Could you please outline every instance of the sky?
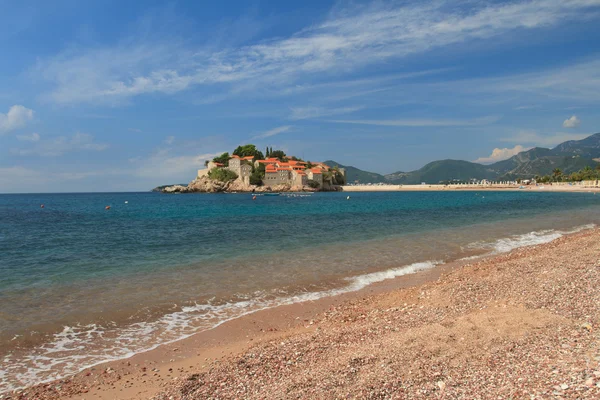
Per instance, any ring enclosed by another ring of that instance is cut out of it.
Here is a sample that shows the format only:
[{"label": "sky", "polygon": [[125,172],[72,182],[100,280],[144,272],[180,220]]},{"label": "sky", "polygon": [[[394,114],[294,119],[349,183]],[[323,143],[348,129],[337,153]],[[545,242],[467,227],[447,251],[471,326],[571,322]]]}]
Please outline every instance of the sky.
[{"label": "sky", "polygon": [[447,158],[492,163],[535,146],[552,147],[566,140],[579,139],[600,131],[600,0],[466,1],[254,1],[54,1],[0,0],[0,193],[118,191],[145,191],[159,185],[190,182],[208,158],[251,142],[264,151],[266,145],[310,161],[332,160],[373,172],[388,173],[418,169],[430,161]]}]

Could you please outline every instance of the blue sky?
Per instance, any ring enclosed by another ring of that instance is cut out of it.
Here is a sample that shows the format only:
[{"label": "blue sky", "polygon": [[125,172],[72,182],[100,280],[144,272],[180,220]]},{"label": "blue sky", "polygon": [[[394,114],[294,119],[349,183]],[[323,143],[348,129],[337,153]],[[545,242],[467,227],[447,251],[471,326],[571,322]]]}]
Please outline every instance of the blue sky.
[{"label": "blue sky", "polygon": [[578,139],[600,131],[600,0],[475,1],[328,2],[234,1],[209,2],[197,1],[0,1],[0,192],[120,191],[147,190],[157,185],[190,181],[206,159],[245,143],[254,143],[262,149],[267,145],[313,161],[329,159],[379,173],[416,169],[435,159],[449,158],[492,163],[534,146],[551,147],[565,140]]}]

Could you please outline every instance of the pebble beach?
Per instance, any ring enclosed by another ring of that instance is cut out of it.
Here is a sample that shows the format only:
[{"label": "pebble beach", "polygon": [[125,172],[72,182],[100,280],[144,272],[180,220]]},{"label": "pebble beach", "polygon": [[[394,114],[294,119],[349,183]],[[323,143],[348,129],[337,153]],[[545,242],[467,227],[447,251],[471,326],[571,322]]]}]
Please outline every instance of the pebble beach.
[{"label": "pebble beach", "polygon": [[425,398],[465,399],[551,398],[600,399],[600,230],[593,229],[560,238],[549,243],[517,249],[508,254],[484,258],[445,269],[437,274],[430,271],[413,275],[401,285],[387,284],[378,290],[371,289],[336,298],[260,312],[218,327],[209,338],[182,341],[127,360],[100,365],[67,379],[4,395],[3,399],[98,399],[113,398],[169,400],[180,399],[320,399],[343,398],[402,399]]}]

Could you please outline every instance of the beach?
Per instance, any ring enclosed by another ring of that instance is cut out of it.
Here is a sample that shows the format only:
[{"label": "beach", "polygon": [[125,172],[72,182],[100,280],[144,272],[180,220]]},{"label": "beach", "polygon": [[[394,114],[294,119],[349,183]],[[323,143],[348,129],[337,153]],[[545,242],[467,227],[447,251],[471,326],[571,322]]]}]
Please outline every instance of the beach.
[{"label": "beach", "polygon": [[85,370],[71,378],[42,385],[3,397],[21,399],[104,399],[291,398],[598,398],[600,394],[600,261],[600,229],[590,229],[562,237],[545,244],[518,248],[506,254],[459,262],[375,284],[357,292],[256,312],[225,323],[214,329],[124,360],[104,364]]},{"label": "beach", "polygon": [[552,192],[600,192],[600,185],[595,181],[579,183],[578,182],[571,184],[563,182],[558,183],[531,185],[507,184],[452,184],[448,185],[438,184],[402,185],[375,184],[367,185],[348,185],[340,187],[343,192],[400,192],[404,191],[408,192],[419,191],[529,191]]}]

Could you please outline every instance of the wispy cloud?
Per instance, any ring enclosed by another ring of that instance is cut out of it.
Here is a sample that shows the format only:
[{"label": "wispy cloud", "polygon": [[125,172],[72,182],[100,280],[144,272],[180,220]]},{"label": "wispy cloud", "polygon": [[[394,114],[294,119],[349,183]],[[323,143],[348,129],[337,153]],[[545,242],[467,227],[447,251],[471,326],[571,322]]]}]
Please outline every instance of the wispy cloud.
[{"label": "wispy cloud", "polygon": [[23,127],[32,119],[34,114],[33,110],[27,108],[21,105],[15,105],[10,108],[6,114],[0,113],[0,135],[14,130]]},{"label": "wispy cloud", "polygon": [[373,125],[377,126],[414,127],[466,126],[477,126],[490,124],[496,122],[499,118],[495,116],[488,116],[480,118],[468,120],[442,119],[407,119],[385,120],[332,120],[328,122],[350,124]]},{"label": "wispy cloud", "polygon": [[34,142],[38,142],[40,139],[40,135],[37,133],[33,133],[29,135],[17,135],[16,137],[19,141]]},{"label": "wispy cloud", "polygon": [[581,134],[564,133],[560,132],[551,134],[540,134],[539,132],[532,130],[523,130],[512,136],[499,139],[504,142],[521,143],[528,144],[534,146],[553,147],[563,142],[571,140],[580,140],[588,137],[591,133]]},{"label": "wispy cloud", "polygon": [[563,123],[563,127],[566,128],[576,128],[580,126],[581,124],[581,120],[576,116],[574,115],[564,121]]},{"label": "wispy cloud", "polygon": [[59,156],[69,152],[82,151],[102,151],[108,148],[108,144],[96,143],[92,135],[84,133],[77,133],[70,137],[62,136],[46,140],[40,140],[40,136],[36,134],[37,136],[31,138],[37,140],[28,140],[33,143],[30,148],[11,149],[11,153],[23,156],[36,155],[48,157]]},{"label": "wispy cloud", "polygon": [[450,2],[434,1],[412,5],[400,4],[364,6],[337,10],[325,21],[286,38],[270,40],[247,46],[213,52],[202,48],[191,48],[177,41],[147,43],[135,38],[111,47],[66,52],[50,59],[41,60],[34,72],[53,83],[55,88],[43,97],[48,101],[64,104],[79,102],[117,102],[146,93],[172,94],[197,86],[225,85],[237,93],[263,87],[292,85],[301,77],[324,73],[346,73],[363,67],[428,51],[435,48],[505,34],[513,31],[550,27],[568,20],[585,19],[586,11],[600,4],[598,0],[538,0],[534,1],[486,4],[478,2],[469,3],[470,7],[454,7]]},{"label": "wispy cloud", "polygon": [[524,105],[520,106],[514,107],[514,110],[526,110],[537,109],[541,107],[540,105]]},{"label": "wispy cloud", "polygon": [[309,119],[338,115],[352,113],[360,110],[364,108],[363,106],[355,106],[353,107],[327,108],[325,107],[292,107],[291,112],[290,119],[294,120]]},{"label": "wispy cloud", "polygon": [[287,126],[283,126],[277,127],[262,133],[251,138],[252,139],[262,139],[270,137],[289,131],[292,127],[293,126],[285,125]]},{"label": "wispy cloud", "polygon": [[480,157],[473,162],[484,164],[489,164],[508,159],[509,158],[519,153],[529,149],[517,144],[514,148],[494,148],[490,156],[486,157]]},{"label": "wispy cloud", "polygon": [[167,136],[165,140],[165,144],[170,145],[172,145],[173,144],[175,140],[175,136],[174,136],[170,135],[172,136]]}]

